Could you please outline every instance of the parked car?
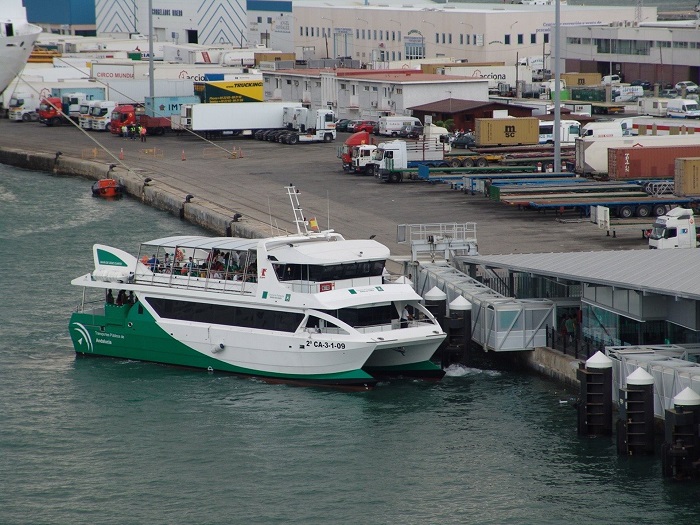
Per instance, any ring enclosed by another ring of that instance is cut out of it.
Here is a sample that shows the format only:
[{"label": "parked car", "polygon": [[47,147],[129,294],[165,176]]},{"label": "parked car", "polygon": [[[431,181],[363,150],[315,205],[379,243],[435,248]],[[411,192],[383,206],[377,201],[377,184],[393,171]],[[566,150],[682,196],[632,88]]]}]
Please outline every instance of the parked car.
[{"label": "parked car", "polygon": [[476,142],[474,136],[471,134],[466,133],[460,135],[456,137],[452,140],[451,144],[452,148],[465,149],[475,146]]},{"label": "parked car", "polygon": [[403,138],[416,139],[420,138],[424,131],[424,126],[419,126],[412,125],[410,126],[405,126],[399,131],[398,135]]},{"label": "parked car", "polygon": [[675,84],[675,88],[678,93],[682,93],[684,87],[686,92],[688,94],[694,93],[698,93],[699,89],[698,85],[691,81],[682,81]]},{"label": "parked car", "polygon": [[653,89],[653,83],[649,81],[643,80],[635,80],[630,83],[631,86],[641,86],[645,91],[649,91]]},{"label": "parked car", "polygon": [[659,97],[664,98],[677,98],[679,95],[676,89],[664,89],[659,91]]},{"label": "parked car", "polygon": [[355,132],[355,126],[364,121],[356,119],[354,120],[349,120],[351,121],[346,124],[346,131],[349,132]]},{"label": "parked car", "polygon": [[362,121],[357,121],[353,127],[353,132],[366,131],[372,133],[375,125],[377,125],[377,122],[372,120],[360,120]]},{"label": "parked car", "polygon": [[336,131],[347,131],[347,126],[351,121],[351,119],[339,119],[336,123]]}]

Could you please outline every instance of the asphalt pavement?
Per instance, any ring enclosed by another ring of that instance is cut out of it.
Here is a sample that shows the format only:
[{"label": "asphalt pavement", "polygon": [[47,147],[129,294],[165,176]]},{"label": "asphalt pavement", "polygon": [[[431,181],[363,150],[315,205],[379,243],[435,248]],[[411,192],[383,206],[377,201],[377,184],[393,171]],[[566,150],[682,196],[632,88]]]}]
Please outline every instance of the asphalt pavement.
[{"label": "asphalt pavement", "polygon": [[242,213],[242,219],[272,233],[282,230],[293,231],[293,215],[284,187],[293,184],[301,191],[300,200],[306,218],[315,217],[322,228],[331,227],[348,238],[368,238],[373,235],[396,255],[408,255],[411,247],[396,242],[397,224],[408,224],[476,222],[479,253],[492,254],[585,251],[647,248],[639,230],[620,232],[615,239],[572,212],[560,217],[496,203],[480,195],[468,195],[442,184],[430,184],[425,182],[379,183],[372,178],[344,173],[337,151],[349,134],[341,133],[335,143],[285,145],[242,138],[232,138],[208,142],[196,136],[171,133],[158,137],[149,137],[145,143],[121,138],[105,132],[83,132],[71,126],[50,127],[34,122],[10,122],[2,118],[0,122],[0,146],[51,153],[61,151],[63,155],[122,165],[153,179],[154,184],[164,183],[194,196],[194,200],[207,200],[234,213]]}]

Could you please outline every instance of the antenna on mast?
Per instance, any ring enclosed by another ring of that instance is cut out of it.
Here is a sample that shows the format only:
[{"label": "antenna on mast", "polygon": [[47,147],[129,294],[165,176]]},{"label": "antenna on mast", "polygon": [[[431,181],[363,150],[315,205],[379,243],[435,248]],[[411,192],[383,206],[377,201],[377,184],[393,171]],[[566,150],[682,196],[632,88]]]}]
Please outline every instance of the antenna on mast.
[{"label": "antenna on mast", "polygon": [[296,226],[298,234],[308,234],[309,232],[307,226],[308,224],[304,217],[299,201],[299,192],[291,182],[286,188],[292,207],[294,215],[294,222]]}]

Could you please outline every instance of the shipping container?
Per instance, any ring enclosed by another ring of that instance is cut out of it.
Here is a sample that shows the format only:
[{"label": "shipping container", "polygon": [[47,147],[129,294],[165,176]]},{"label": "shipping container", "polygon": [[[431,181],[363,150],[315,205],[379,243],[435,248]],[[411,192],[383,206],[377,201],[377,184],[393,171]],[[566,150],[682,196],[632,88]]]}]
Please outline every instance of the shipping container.
[{"label": "shipping container", "polygon": [[498,119],[478,118],[475,121],[475,136],[477,146],[522,145],[532,145],[539,144],[539,119],[532,117],[522,117],[518,118],[502,118]]},{"label": "shipping container", "polygon": [[145,97],[145,114],[150,117],[170,117],[173,115],[180,115],[182,106],[184,104],[194,104],[199,102],[199,98],[196,96],[181,96],[177,97]]},{"label": "shipping container", "polygon": [[573,87],[571,90],[571,100],[594,102],[605,102],[606,98],[606,93],[605,88],[597,87]]},{"label": "shipping container", "polygon": [[695,197],[700,196],[700,157],[684,157],[675,159],[674,193],[679,196]]},{"label": "shipping container", "polygon": [[600,86],[602,79],[601,75],[598,73],[562,73],[559,78],[565,80],[567,88],[573,88],[579,86]]},{"label": "shipping container", "polygon": [[691,157],[700,156],[700,145],[689,145],[681,146],[669,145],[669,146],[635,147],[620,147],[608,149],[608,178],[612,180],[633,179],[673,179],[676,168],[675,160],[680,157]]}]

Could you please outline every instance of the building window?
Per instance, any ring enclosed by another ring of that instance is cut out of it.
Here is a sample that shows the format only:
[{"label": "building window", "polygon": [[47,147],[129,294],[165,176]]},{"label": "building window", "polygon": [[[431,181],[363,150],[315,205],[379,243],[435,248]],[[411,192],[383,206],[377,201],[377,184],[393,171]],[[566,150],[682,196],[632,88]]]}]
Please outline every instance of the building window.
[{"label": "building window", "polygon": [[464,44],[464,35],[462,34],[460,34],[459,39],[459,44],[462,45]]},{"label": "building window", "polygon": [[257,21],[258,23],[262,23],[262,17],[258,16],[260,17],[257,17]]},{"label": "building window", "polygon": [[369,86],[363,86],[363,90],[369,92]]},{"label": "building window", "polygon": [[307,26],[305,29],[305,36],[308,37],[309,35],[309,29]]},{"label": "building window", "polygon": [[517,37],[517,43],[520,45],[524,44],[524,35],[522,34],[518,34]]},{"label": "building window", "polygon": [[401,31],[398,31],[397,35],[397,39],[400,43],[401,39]]},{"label": "building window", "polygon": [[342,83],[340,85],[340,89],[345,90],[346,90],[346,84]]},{"label": "building window", "polygon": [[373,86],[372,89],[373,92],[378,92],[378,88],[375,86]]},{"label": "building window", "polygon": [[549,33],[543,33],[544,42],[545,44],[549,43]]},{"label": "building window", "polygon": [[537,37],[536,33],[530,35],[530,43],[532,44],[536,44],[537,42]]},{"label": "building window", "polygon": [[270,24],[272,23],[272,17],[268,17],[267,19],[267,23]]},{"label": "building window", "polygon": [[291,85],[291,80],[289,79],[287,79],[286,82],[287,85]]},{"label": "building window", "polygon": [[401,61],[401,53],[399,50],[398,55],[398,61]]},{"label": "building window", "polygon": [[439,33],[436,33],[435,36],[435,43],[438,44],[440,43]]},{"label": "building window", "polygon": [[383,40],[383,30],[379,30],[379,40]]},{"label": "building window", "polygon": [[360,36],[359,36],[360,34],[359,29],[356,29],[356,39],[359,40]]},{"label": "building window", "polygon": [[451,44],[452,44],[452,34],[450,34],[452,33],[448,34],[448,43]]},{"label": "building window", "polygon": [[395,61],[396,59],[396,52],[394,51],[392,51],[392,61]]},{"label": "building window", "polygon": [[396,88],[395,93],[398,95],[402,94],[402,88]]},{"label": "building window", "polygon": [[300,36],[304,36],[303,33],[303,26],[300,26]]},{"label": "building window", "polygon": [[373,38],[376,42],[377,38],[377,30],[373,30]]},{"label": "building window", "polygon": [[315,28],[311,27],[310,36],[313,37],[314,35],[314,29]]},{"label": "building window", "polygon": [[367,39],[365,37],[365,29],[362,29],[362,38],[363,40]]},{"label": "building window", "polygon": [[511,43],[511,35],[504,35],[504,44],[506,45],[510,45]]},{"label": "building window", "polygon": [[470,39],[471,35],[470,34],[466,34],[465,37],[465,45],[470,45]]}]

